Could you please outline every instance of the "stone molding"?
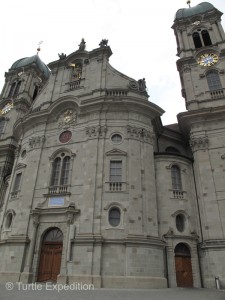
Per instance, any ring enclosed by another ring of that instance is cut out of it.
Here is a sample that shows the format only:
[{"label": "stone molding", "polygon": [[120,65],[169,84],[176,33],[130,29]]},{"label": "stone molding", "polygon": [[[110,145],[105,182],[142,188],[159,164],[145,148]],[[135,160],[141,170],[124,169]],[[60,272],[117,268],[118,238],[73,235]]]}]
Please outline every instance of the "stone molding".
[{"label": "stone molding", "polygon": [[29,143],[30,149],[37,148],[41,147],[43,144],[45,140],[45,136],[43,135],[44,136],[39,136],[33,137],[29,139]]},{"label": "stone molding", "polygon": [[200,137],[192,137],[190,140],[190,145],[192,149],[193,152],[199,150],[204,150],[208,149],[209,145],[209,140],[207,136],[204,136]]},{"label": "stone molding", "polygon": [[131,139],[136,139],[140,141],[146,142],[152,144],[153,144],[154,140],[154,135],[149,131],[143,128],[139,128],[131,126],[127,126],[127,137]]},{"label": "stone molding", "polygon": [[107,127],[106,125],[102,126],[98,125],[97,126],[93,126],[89,127],[86,128],[86,133],[90,138],[94,138],[105,137],[105,135],[107,131]]}]

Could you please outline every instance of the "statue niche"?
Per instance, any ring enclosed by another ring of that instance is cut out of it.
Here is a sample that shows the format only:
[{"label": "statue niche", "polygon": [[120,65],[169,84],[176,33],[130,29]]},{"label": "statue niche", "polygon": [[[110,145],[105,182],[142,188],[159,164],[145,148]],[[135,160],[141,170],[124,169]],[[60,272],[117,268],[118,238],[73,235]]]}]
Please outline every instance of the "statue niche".
[{"label": "statue niche", "polygon": [[71,81],[78,80],[82,79],[81,78],[82,72],[82,64],[80,63],[74,63],[72,67]]}]

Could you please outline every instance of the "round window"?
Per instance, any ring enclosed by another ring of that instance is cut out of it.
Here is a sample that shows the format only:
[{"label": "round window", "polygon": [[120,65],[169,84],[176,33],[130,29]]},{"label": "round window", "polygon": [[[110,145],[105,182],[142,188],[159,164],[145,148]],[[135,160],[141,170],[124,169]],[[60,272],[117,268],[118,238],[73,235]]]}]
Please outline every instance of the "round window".
[{"label": "round window", "polygon": [[121,214],[119,209],[115,207],[113,208],[111,208],[109,212],[109,222],[111,226],[115,227],[119,225],[120,223],[120,216]]},{"label": "round window", "polygon": [[62,132],[59,137],[59,141],[62,143],[67,143],[69,140],[70,142],[70,140],[72,136],[72,132],[67,130],[67,131]]},{"label": "round window", "polygon": [[114,144],[118,144],[122,142],[122,136],[121,135],[116,133],[117,134],[113,134],[111,138],[111,140]]},{"label": "round window", "polygon": [[179,232],[183,232],[185,227],[185,219],[184,215],[180,214],[179,213],[176,217],[176,227]]}]

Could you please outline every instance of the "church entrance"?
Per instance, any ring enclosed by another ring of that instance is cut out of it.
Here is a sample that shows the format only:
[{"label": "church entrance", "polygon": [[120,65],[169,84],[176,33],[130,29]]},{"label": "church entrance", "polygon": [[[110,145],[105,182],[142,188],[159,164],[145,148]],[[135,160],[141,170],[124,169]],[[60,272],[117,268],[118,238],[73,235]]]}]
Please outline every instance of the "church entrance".
[{"label": "church entrance", "polygon": [[193,276],[192,271],[191,256],[189,248],[185,245],[185,244],[181,243],[176,246],[174,251],[175,253],[175,262],[176,274],[177,286],[180,287],[193,287]]},{"label": "church entrance", "polygon": [[57,276],[60,272],[61,263],[61,259],[63,246],[63,235],[60,229],[56,228],[53,228],[46,232],[46,233],[43,238],[41,249],[40,259],[38,272],[37,281],[41,282],[46,281],[51,281],[56,282],[57,280]]}]

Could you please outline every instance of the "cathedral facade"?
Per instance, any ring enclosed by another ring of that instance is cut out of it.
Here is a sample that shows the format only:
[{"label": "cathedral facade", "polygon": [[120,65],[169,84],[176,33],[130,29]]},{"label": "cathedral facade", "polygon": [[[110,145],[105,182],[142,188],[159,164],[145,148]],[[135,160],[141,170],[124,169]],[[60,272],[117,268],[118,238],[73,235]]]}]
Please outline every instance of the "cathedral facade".
[{"label": "cathedral facade", "polygon": [[112,53],[107,40],[102,40],[96,49],[87,52],[83,38],[77,50],[69,55],[59,54],[59,59],[46,66],[37,55],[17,60],[5,74],[6,78],[0,100],[0,281],[47,282],[71,283],[75,282],[90,283],[96,287],[139,288],[191,287],[215,287],[215,279],[225,288],[225,69],[225,36],[221,23],[222,13],[207,1],[196,6],[178,10],[172,27],[176,36],[178,61],[177,66],[187,110],[178,115],[178,124],[163,126],[160,117],[165,111],[149,100],[144,79],[136,80],[125,75],[114,69],[108,61]]}]

